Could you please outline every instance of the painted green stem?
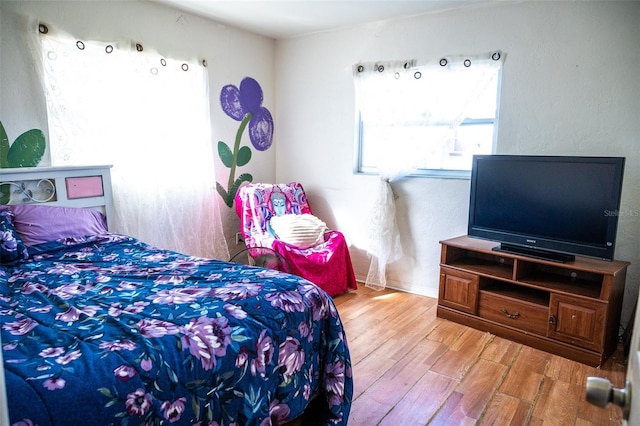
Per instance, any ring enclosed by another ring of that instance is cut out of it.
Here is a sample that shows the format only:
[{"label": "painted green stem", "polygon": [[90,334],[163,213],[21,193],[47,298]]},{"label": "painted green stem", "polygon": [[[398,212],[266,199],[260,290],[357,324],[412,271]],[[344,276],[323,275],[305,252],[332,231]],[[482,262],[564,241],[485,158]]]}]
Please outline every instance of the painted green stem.
[{"label": "painted green stem", "polygon": [[251,113],[247,113],[243,119],[237,131],[233,151],[233,158],[232,165],[230,169],[228,184],[228,191],[231,192],[233,186],[235,181],[235,173],[237,165],[237,160],[241,142],[242,136],[246,127],[251,119],[252,115]]}]

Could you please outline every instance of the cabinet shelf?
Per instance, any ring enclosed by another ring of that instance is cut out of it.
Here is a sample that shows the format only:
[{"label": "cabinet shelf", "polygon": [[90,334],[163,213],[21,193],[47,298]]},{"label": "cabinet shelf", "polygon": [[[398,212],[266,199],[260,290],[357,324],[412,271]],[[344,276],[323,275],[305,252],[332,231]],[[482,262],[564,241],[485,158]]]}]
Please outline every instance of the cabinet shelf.
[{"label": "cabinet shelf", "polygon": [[447,265],[455,268],[489,276],[498,277],[505,279],[513,279],[514,261],[512,258],[490,254],[464,249],[453,248],[446,253],[446,259],[442,262]]},{"label": "cabinet shelf", "polygon": [[557,280],[557,276],[550,274],[537,274],[533,276],[522,278],[519,280],[520,284],[533,286],[537,288],[542,288],[556,292],[592,298],[600,298],[602,284],[585,281],[566,282],[566,281]]},{"label": "cabinet shelf", "polygon": [[496,243],[464,236],[441,242],[441,269],[437,316],[465,324],[588,364],[598,366],[615,350],[628,262],[618,261],[609,262],[579,257],[570,262],[558,263],[515,254],[492,251]]}]

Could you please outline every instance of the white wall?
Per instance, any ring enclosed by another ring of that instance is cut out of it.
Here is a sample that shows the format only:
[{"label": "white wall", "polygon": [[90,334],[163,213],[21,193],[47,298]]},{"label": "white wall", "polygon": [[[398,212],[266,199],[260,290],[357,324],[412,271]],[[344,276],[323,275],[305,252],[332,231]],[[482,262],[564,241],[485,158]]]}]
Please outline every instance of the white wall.
[{"label": "white wall", "polygon": [[[465,8],[442,13],[377,23],[276,42],[276,88],[279,146],[276,155],[277,181],[303,181],[315,212],[332,226],[345,232],[351,244],[357,276],[363,280],[368,269],[368,258],[362,249],[367,246],[367,214],[375,193],[377,177],[353,175],[354,141],[354,91],[351,72],[352,64],[368,61],[415,58],[419,61],[433,60],[445,55],[482,53],[500,49],[507,53],[503,74],[500,118],[497,149],[499,153],[520,154],[625,156],[627,160],[622,210],[631,213],[620,218],[616,257],[632,262],[628,275],[623,319],[628,319],[636,299],[640,278],[640,119],[640,84],[637,76],[640,66],[640,2],[544,2],[497,2],[492,6]],[[391,287],[437,297],[440,239],[465,234],[468,209],[469,181],[420,178],[408,178],[394,186],[398,199],[400,228],[407,257],[391,266],[388,274]]]},{"label": "white wall", "polygon": [[[131,40],[136,41],[165,55],[177,58],[203,58],[207,60],[209,73],[213,155],[216,161],[216,179],[226,187],[229,171],[220,164],[217,153],[217,141],[222,140],[232,147],[239,123],[226,116],[221,109],[219,99],[221,88],[229,83],[238,86],[244,76],[251,76],[259,82],[264,92],[264,104],[275,116],[274,40],[232,28],[151,2],[141,1],[12,1],[1,0],[0,5],[0,117],[11,142],[21,133],[32,128],[40,128],[47,134],[46,108],[43,92],[39,84],[33,63],[26,49],[22,17],[31,16],[80,38],[103,40]],[[252,173],[255,181],[274,181],[274,170],[276,143],[269,150],[260,152],[253,150],[253,156],[245,171]],[[233,236],[238,229],[238,220],[234,210],[221,203],[225,233],[230,243],[229,251],[233,254],[236,250]],[[249,144],[246,134],[244,144]]]}]

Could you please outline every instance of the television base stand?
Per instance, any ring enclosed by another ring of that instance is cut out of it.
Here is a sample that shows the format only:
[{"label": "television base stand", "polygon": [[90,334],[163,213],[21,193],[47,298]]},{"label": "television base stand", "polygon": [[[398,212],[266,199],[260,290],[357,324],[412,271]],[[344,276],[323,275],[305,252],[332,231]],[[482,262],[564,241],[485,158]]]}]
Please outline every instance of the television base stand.
[{"label": "television base stand", "polygon": [[528,257],[560,263],[570,262],[575,260],[575,256],[567,254],[552,252],[543,250],[533,249],[503,243],[491,249],[494,251],[515,254]]},{"label": "television base stand", "polygon": [[558,263],[532,258],[528,256],[492,250],[497,242],[461,236],[441,242],[439,289],[437,317],[449,320],[563,357],[596,367],[601,366],[618,347],[622,306],[628,262],[614,260],[606,261],[578,256],[572,262]]}]

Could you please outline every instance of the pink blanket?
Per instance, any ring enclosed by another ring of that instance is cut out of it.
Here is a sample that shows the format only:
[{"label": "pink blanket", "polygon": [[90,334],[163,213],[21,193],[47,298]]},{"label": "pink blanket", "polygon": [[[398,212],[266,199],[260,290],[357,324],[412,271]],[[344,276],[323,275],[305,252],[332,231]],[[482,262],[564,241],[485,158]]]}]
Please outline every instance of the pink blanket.
[{"label": "pink blanket", "polygon": [[271,217],[278,214],[313,214],[310,208],[302,186],[298,183],[276,185],[264,184],[251,184],[241,187],[236,197],[236,211],[240,219],[240,228],[248,248],[259,247],[267,247],[279,253],[287,262],[292,273],[313,282],[332,296],[357,288],[349,251],[343,234],[337,231],[327,230],[324,235],[324,242],[308,248],[300,248],[277,239],[269,229],[268,223]]}]

